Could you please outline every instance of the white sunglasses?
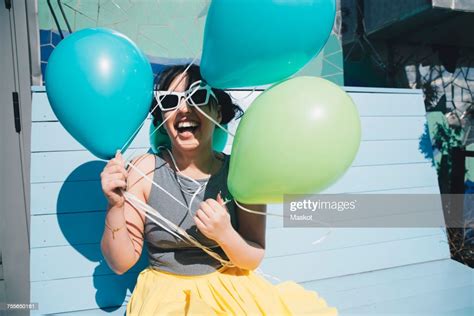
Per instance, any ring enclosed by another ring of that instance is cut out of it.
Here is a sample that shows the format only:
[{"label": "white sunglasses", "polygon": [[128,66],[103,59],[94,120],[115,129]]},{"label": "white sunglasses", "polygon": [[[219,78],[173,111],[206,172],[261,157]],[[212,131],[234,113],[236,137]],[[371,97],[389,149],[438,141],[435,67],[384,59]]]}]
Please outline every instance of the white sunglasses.
[{"label": "white sunglasses", "polygon": [[212,89],[209,85],[205,84],[200,80],[195,82],[191,85],[187,91],[181,92],[177,92],[165,91],[159,90],[155,91],[155,98],[159,106],[162,111],[171,111],[176,109],[180,106],[181,100],[184,96],[185,101],[190,101],[189,103],[194,106],[204,106],[208,104],[211,95],[217,102],[217,98]]}]

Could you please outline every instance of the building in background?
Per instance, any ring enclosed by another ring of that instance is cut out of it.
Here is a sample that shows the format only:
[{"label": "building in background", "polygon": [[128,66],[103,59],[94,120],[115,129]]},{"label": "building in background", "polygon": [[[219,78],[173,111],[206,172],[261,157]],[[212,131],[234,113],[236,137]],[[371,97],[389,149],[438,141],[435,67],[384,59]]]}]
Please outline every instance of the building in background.
[{"label": "building in background", "polygon": [[474,77],[474,39],[469,33],[474,27],[474,1],[470,0],[342,0],[342,33],[345,58],[345,84],[356,86],[372,86],[406,88],[420,88],[424,91],[427,111],[435,110],[445,112],[451,110],[457,110],[455,114],[459,119],[473,102]]},{"label": "building in background", "polygon": [[[76,0],[66,1],[38,1],[38,7],[41,50],[41,73],[43,74],[50,54],[61,39],[61,34],[66,37],[69,33],[83,28],[94,27],[104,27],[111,28],[128,36],[146,53],[153,67],[154,73],[159,73],[164,65],[194,61],[198,63],[201,56],[204,28],[210,0],[156,0],[128,1],[116,0],[110,1],[90,0],[86,1]],[[331,36],[321,53],[300,71],[299,75],[307,75],[320,76],[343,86],[343,63],[340,33],[340,9],[338,13]],[[243,49],[245,49],[245,39],[242,39]],[[38,85],[42,82],[38,73]]]},{"label": "building in background", "polygon": [[[435,120],[451,130],[444,130],[458,139],[452,140],[453,144],[466,146],[474,151],[473,104],[474,82],[474,38],[471,34],[474,24],[474,0],[341,0],[342,36],[344,55],[344,77],[345,85],[423,89],[426,109],[429,113],[429,119]],[[467,162],[468,166],[468,180],[474,181],[474,158],[468,158]],[[442,112],[444,117],[436,114]],[[438,154],[437,162],[441,161]]]}]

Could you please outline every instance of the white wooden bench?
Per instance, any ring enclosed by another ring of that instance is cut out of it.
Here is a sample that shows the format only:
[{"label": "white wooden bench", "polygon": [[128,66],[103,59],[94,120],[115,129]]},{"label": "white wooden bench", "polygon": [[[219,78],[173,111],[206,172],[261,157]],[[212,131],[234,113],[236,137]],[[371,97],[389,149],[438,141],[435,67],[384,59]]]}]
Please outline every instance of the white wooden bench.
[{"label": "white wooden bench", "polygon": [[[283,228],[281,218],[269,217],[267,221],[267,252],[260,270],[283,280],[294,280],[309,289],[317,291],[330,305],[338,308],[341,315],[454,315],[474,315],[474,270],[451,259],[445,231],[439,228],[335,228],[324,241],[316,245],[310,243],[326,233],[326,228]],[[100,240],[103,231],[106,205],[100,187],[99,174],[106,162],[99,161],[74,140],[62,127],[52,112],[43,89],[37,87],[33,92],[31,163],[31,301],[39,303],[40,309],[31,314],[88,315],[123,315],[138,274],[147,264],[145,250],[139,263],[124,275],[116,275],[107,267],[100,250]],[[341,179],[323,193],[439,193],[436,172],[430,161],[420,150],[420,138],[425,131],[426,117],[422,95],[419,90],[346,88],[357,105],[362,120],[362,144],[353,165]],[[148,151],[148,121],[131,146],[138,149],[137,154]],[[258,93],[245,98],[250,92],[237,91],[233,93],[245,108]],[[282,212],[281,205],[270,205],[269,211]],[[438,212],[443,213],[440,204]]]}]

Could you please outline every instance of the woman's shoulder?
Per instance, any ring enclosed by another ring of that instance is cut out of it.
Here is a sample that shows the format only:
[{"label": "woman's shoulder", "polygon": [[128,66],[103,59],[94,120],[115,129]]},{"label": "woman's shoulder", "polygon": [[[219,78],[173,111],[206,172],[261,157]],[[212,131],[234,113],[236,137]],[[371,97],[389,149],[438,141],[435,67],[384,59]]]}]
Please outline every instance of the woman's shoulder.
[{"label": "woman's shoulder", "polygon": [[127,169],[131,172],[134,171],[138,173],[137,169],[145,173],[152,171],[154,169],[156,156],[152,153],[145,153],[133,158],[130,162],[130,164]]},{"label": "woman's shoulder", "polygon": [[128,174],[128,178],[127,180],[129,189],[133,188],[135,192],[143,194],[143,196],[146,200],[148,198],[150,187],[151,189],[151,181],[147,181],[144,177],[151,179],[153,178],[153,174],[155,167],[155,155],[152,153],[146,153],[136,157],[132,159],[127,168]]}]

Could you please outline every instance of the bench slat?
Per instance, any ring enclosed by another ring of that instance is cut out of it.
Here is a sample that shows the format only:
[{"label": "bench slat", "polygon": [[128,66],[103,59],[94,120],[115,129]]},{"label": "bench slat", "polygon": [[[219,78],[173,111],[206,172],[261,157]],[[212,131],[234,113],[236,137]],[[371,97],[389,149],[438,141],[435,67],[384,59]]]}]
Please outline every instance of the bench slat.
[{"label": "bench slat", "polygon": [[[384,314],[389,312],[393,315],[407,315],[434,316],[472,316],[474,309],[472,305],[472,300],[474,287],[472,285],[460,286],[450,286],[444,289],[434,290],[430,287],[436,280],[429,279],[429,280],[420,279],[419,282],[430,281],[416,284],[412,282],[399,285],[393,285],[398,293],[406,291],[412,294],[412,296],[395,299],[391,299],[374,304],[341,310],[341,313],[351,315]],[[379,290],[384,290],[392,287],[389,285],[379,288]],[[410,286],[409,291],[406,290],[406,286]],[[374,295],[379,295],[379,291]]]},{"label": "bench slat", "polygon": [[[73,213],[54,215],[56,214],[37,216],[31,218],[32,227],[31,234],[31,249],[46,247],[53,247],[96,243],[100,242],[104,228],[105,215],[105,211],[95,212]],[[328,233],[329,229],[325,227],[303,228],[293,228],[283,227],[282,218],[273,217],[267,217],[267,222],[271,219],[281,222],[273,225],[267,228],[268,240],[273,240],[273,238],[278,238],[278,234],[285,232],[290,238],[286,241],[282,241],[274,244],[279,247],[288,243],[298,242],[305,235],[313,237],[312,241],[320,238]],[[337,247],[339,241],[341,247],[347,242],[345,239],[339,240],[338,234],[344,234],[347,232],[356,233],[361,240],[372,238],[376,243],[383,239],[378,238],[370,232],[366,234],[365,228],[353,225],[354,228],[350,227],[334,227],[327,237],[331,239],[331,247]],[[438,228],[403,228],[396,232],[397,236],[414,236],[425,235],[427,231],[442,231]],[[275,214],[282,214],[282,209],[275,206],[267,211]],[[370,228],[376,232],[379,230],[386,230],[390,231],[389,237],[397,228],[384,228]],[[289,248],[297,253],[299,248],[294,246]],[[309,244],[305,246],[310,249],[312,248]],[[270,243],[267,247],[272,247]]]},{"label": "bench slat", "polygon": [[[410,117],[361,117],[361,121],[362,141],[401,140],[417,140],[423,135],[425,118],[424,116],[412,116]],[[32,122],[32,138],[31,149],[32,153],[41,152],[72,151],[86,149],[74,139],[62,126],[59,122]],[[130,146],[130,149],[135,148],[146,148],[150,147],[149,138],[149,130],[150,120],[147,120]],[[399,129],[401,125],[404,129]]]},{"label": "bench slat", "polygon": [[[363,271],[382,269],[423,262],[441,259],[450,258],[450,253],[443,241],[444,237],[441,234],[432,236],[397,240],[378,244],[370,244],[356,247],[337,249],[325,252],[323,257],[320,252],[316,252],[286,256],[265,259],[260,267],[264,273],[276,276],[282,280],[291,279],[297,282],[301,282],[350,274],[359,273]],[[340,258],[350,258],[350,262],[343,260]],[[430,244],[430,248],[425,246]]]},{"label": "bench slat", "polygon": [[126,304],[116,308],[118,307],[100,309],[96,308],[96,309],[81,310],[69,312],[60,313],[56,313],[53,315],[70,316],[95,316],[99,315],[116,316],[124,316],[126,312]]},{"label": "bench slat", "polygon": [[[333,193],[353,193],[390,190],[408,188],[433,186],[437,181],[436,175],[434,174],[430,163],[416,163],[412,164],[369,166],[352,167],[334,184],[322,193],[332,194]],[[61,213],[66,212],[89,211],[105,210],[106,202],[101,190],[100,181],[74,181],[62,183],[35,183],[31,184],[31,215]],[[417,178],[412,175],[417,173]],[[364,182],[359,180],[364,178]]]},{"label": "bench slat", "polygon": [[[139,273],[128,273],[121,275],[107,275],[91,277],[71,278],[42,282],[31,282],[31,302],[39,302],[39,310],[30,312],[33,315],[40,315],[61,312],[67,312],[91,309],[102,307],[121,306],[129,300],[137,279]],[[63,295],[68,292],[71,295]]]},{"label": "bench slat", "polygon": [[[353,273],[362,267],[367,268],[367,258],[375,258],[369,261],[370,268],[373,270],[381,268],[396,267],[403,264],[416,263],[427,258],[431,253],[431,260],[439,260],[439,252],[431,248],[423,248],[427,244],[441,244],[438,237],[423,237],[415,240],[411,239],[388,243],[383,247],[371,245],[360,248],[341,249],[329,253],[325,260],[321,260],[321,253],[315,253],[270,259],[265,259],[261,268],[264,273],[277,276],[282,280],[292,280],[298,282],[302,282],[317,278],[327,278],[340,275],[342,269],[344,273]],[[126,287],[122,284],[130,284],[137,278],[135,273],[127,273],[121,276],[113,275],[99,275],[91,277],[70,278],[36,282],[31,283],[32,302],[43,302],[40,306],[43,313],[51,313],[59,311],[67,311],[82,310],[94,308],[98,305],[103,307],[121,305],[125,299],[125,294],[130,295],[132,286]],[[407,250],[403,257],[390,255],[395,248],[402,247]],[[64,296],[65,288],[72,293],[81,293],[81,295],[71,295],[62,300],[52,300],[51,298]],[[341,263],[340,257],[352,258],[350,264],[345,261]]]},{"label": "bench slat", "polygon": [[[435,292],[450,289],[452,293],[463,294],[455,288],[467,286],[472,291],[474,287],[474,272],[470,268],[450,259],[435,261],[410,265],[340,277],[303,283],[304,287],[318,292],[333,305],[341,309],[341,314],[346,314],[358,311],[358,307],[366,308],[369,306],[376,307],[379,314],[386,313],[408,313],[412,315],[422,315],[420,311],[437,311],[433,307],[440,309],[445,307],[454,308],[463,308],[463,304],[455,305],[446,298],[441,298],[436,302],[424,300],[417,304],[413,302],[405,305],[405,300],[416,295],[434,295]],[[397,310],[395,305],[389,306],[395,299],[407,310]],[[471,295],[470,306],[474,304]]]},{"label": "bench slat", "polygon": [[352,99],[356,105],[360,116],[425,116],[425,110],[423,102],[423,96],[421,95],[416,96],[408,94],[385,94],[383,97],[383,102],[381,102],[381,95],[374,93],[349,93]]},{"label": "bench slat", "polygon": [[[423,98],[422,94],[415,92],[415,94],[390,93],[384,94],[384,102],[380,103],[380,95],[376,93],[366,93],[359,91],[347,91],[356,105],[360,116],[385,116],[389,115],[393,116],[399,115],[404,116],[425,115],[425,110],[423,104]],[[32,122],[57,121],[57,118],[52,110],[45,92],[37,92],[32,95],[33,99],[32,118]],[[245,110],[262,91],[230,91],[233,100]],[[373,91],[383,91],[381,88]]]},{"label": "bench slat", "polygon": [[[49,152],[31,154],[31,183],[63,182],[66,181],[79,181],[96,180],[100,179],[100,173],[107,162],[107,161],[98,159],[89,152],[84,150],[79,151]],[[144,154],[150,151],[150,147],[134,149],[134,157]],[[93,164],[97,167],[84,170],[82,170],[84,168],[86,164]],[[81,170],[81,172],[77,172],[77,170]]]},{"label": "bench slat", "polygon": [[[31,282],[45,281],[59,279],[73,278],[90,276],[92,270],[95,276],[104,275],[111,275],[116,274],[108,266],[101,252],[100,243],[95,244],[90,244],[69,246],[42,248],[31,249],[31,257],[36,264],[31,266],[30,271],[30,278]],[[130,270],[130,272],[139,272],[145,268],[148,264],[147,250],[144,250],[139,260]]]},{"label": "bench slat", "polygon": [[[342,274],[354,274],[362,271],[383,269],[400,265],[449,258],[449,253],[442,242],[442,234],[423,236],[394,240],[385,240],[379,243],[370,243],[355,245],[350,244],[346,247],[273,257],[266,256],[261,267],[264,273],[274,275],[283,280],[290,279],[300,282],[332,277]],[[67,246],[58,248],[36,249],[32,253],[33,263],[37,260],[44,260],[50,263],[55,261],[59,262],[48,267],[46,263],[37,265],[31,268],[32,280],[39,281],[66,278],[69,272],[70,277],[79,277],[90,271],[100,274],[107,274],[108,268],[104,266],[94,270],[98,265],[99,260],[103,260],[100,250],[100,245],[89,245],[75,246],[76,249]],[[433,247],[423,249],[423,243],[434,242],[440,244],[437,248]],[[340,262],[339,258],[346,255],[352,259],[350,265],[345,266],[346,262]],[[67,259],[57,260],[61,252],[70,257]],[[367,263],[366,258],[380,258]],[[312,271],[316,266],[318,271]],[[145,258],[141,262],[146,263]],[[63,266],[63,262],[69,264]],[[86,260],[79,258],[83,256]],[[392,255],[396,251],[396,256]]]},{"label": "bench slat", "polygon": [[[408,228],[335,228],[325,241],[315,245],[311,243],[325,235],[326,231],[313,228],[297,229],[280,228],[267,231],[267,240],[271,241],[266,250],[266,259],[306,254],[319,253],[322,261],[330,253],[341,250],[346,252],[348,248],[362,248],[368,246],[381,247],[389,247],[386,245],[401,240],[405,241],[431,237],[442,239],[444,232],[437,228],[426,228],[422,229]],[[31,260],[37,263],[31,267],[31,281],[39,281],[73,277],[88,276],[92,270],[96,274],[110,274],[114,273],[105,265],[97,268],[98,262],[104,260],[100,247],[100,239],[103,234],[96,234],[99,239],[97,243],[83,244],[77,244],[36,248],[31,248]],[[140,263],[148,264],[146,254],[146,246],[145,244]],[[347,236],[355,236],[348,239]],[[397,251],[397,255],[402,252]]]},{"label": "bench slat", "polygon": [[[38,152],[61,151],[70,151],[85,150],[85,148],[74,139],[63,127],[59,122],[33,122],[31,127],[32,131],[31,148],[32,153]],[[129,149],[140,148],[150,148],[149,137],[149,130],[150,120],[146,120],[145,123],[138,133],[129,147]]]},{"label": "bench slat", "polygon": [[[99,161],[105,166],[105,161],[99,160],[85,149],[84,151],[44,152],[31,154],[31,183],[57,182],[72,181],[99,180],[101,170]],[[425,155],[418,150],[420,145],[418,140],[394,140],[390,141],[372,141],[362,142],[358,153],[352,165],[355,167],[360,166],[393,164],[421,163],[427,161]],[[91,161],[97,161],[97,168],[80,172],[73,172],[83,168],[86,163],[91,164]],[[141,148],[134,152],[134,157],[145,153],[150,150],[147,148]],[[380,148],[385,148],[381,152]]]}]

